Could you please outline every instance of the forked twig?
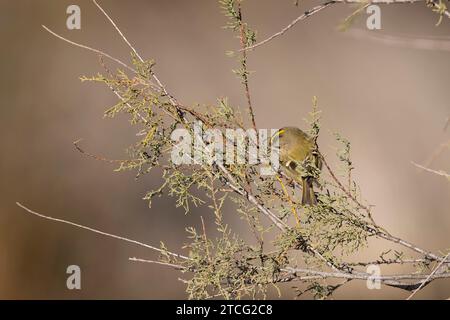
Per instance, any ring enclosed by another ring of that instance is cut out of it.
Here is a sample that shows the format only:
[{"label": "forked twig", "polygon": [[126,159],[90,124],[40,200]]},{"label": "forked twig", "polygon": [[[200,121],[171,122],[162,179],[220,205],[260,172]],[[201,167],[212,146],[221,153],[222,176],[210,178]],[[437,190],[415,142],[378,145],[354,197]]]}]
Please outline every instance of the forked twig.
[{"label": "forked twig", "polygon": [[93,0],[93,2],[98,8],[106,17],[109,21],[114,27],[119,34],[125,42],[131,49],[136,56],[137,57],[138,57],[141,62],[145,62],[144,61],[137,51],[131,44],[124,35],[115,23],[106,12],[97,2],[96,0]]},{"label": "forked twig", "polygon": [[448,253],[445,257],[445,258],[440,261],[440,262],[428,276],[417,289],[414,290],[411,294],[406,300],[410,300],[417,292],[423,288],[425,284],[427,284],[432,277],[433,277],[442,265],[447,259],[450,255],[450,253]]},{"label": "forked twig", "polygon": [[136,73],[136,70],[120,60],[108,54],[103,51],[81,44],[65,38],[58,34],[53,31],[44,25],[41,26],[48,32],[54,36],[70,44],[87,50],[97,54],[100,55],[104,56],[113,61],[121,65],[131,71],[135,73]]}]

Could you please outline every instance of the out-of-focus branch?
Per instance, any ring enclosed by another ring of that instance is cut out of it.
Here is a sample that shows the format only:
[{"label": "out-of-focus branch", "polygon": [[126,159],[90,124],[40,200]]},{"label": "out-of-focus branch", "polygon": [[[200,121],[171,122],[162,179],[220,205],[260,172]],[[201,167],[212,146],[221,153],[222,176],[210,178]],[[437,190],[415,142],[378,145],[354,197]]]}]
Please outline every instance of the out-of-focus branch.
[{"label": "out-of-focus branch", "polygon": [[355,29],[351,29],[343,33],[344,34],[359,40],[367,40],[386,45],[405,48],[417,49],[422,50],[443,51],[450,52],[450,38],[445,39],[441,38],[425,37],[418,37],[395,35],[382,34],[373,32]]},{"label": "out-of-focus branch", "polygon": [[316,6],[311,9],[306,11],[295,19],[284,28],[263,40],[251,46],[241,49],[245,51],[252,50],[256,48],[266,44],[276,38],[284,34],[295,26],[299,22],[305,20],[311,16],[335,4],[361,4],[365,3],[374,4],[410,4],[420,2],[425,2],[439,13],[444,15],[450,19],[450,13],[447,9],[443,10],[443,8],[439,1],[433,0],[374,0],[370,1],[362,0],[330,0],[320,5]]},{"label": "out-of-focus branch", "polygon": [[44,25],[41,26],[48,32],[54,36],[70,44],[75,46],[92,52],[97,54],[98,55],[102,55],[124,67],[136,74],[136,70],[120,60],[108,54],[103,51],[81,44],[78,43],[67,39],[54,32]]},{"label": "out-of-focus branch", "polygon": [[442,170],[436,171],[438,170],[434,170],[412,162],[413,165],[423,170],[437,175],[442,176],[448,179],[450,179],[450,174]]},{"label": "out-of-focus branch", "polygon": [[336,1],[331,0],[333,1],[328,1],[309,10],[304,12],[304,13],[295,19],[289,24],[285,27],[283,29],[262,41],[255,44],[251,46],[241,49],[240,51],[245,51],[252,50],[267,43],[276,38],[282,35],[295,26],[298,22],[302,21],[319,12],[336,3],[338,2]]}]

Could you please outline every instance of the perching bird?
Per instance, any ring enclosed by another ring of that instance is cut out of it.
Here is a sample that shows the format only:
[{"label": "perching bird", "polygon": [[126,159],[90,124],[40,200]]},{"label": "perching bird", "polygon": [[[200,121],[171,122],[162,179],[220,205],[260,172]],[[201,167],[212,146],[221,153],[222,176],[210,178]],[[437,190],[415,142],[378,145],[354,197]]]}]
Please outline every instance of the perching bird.
[{"label": "perching bird", "polygon": [[272,140],[278,136],[280,152],[279,158],[281,166],[289,177],[290,177],[295,181],[302,183],[302,205],[317,205],[317,200],[313,189],[314,177],[302,177],[297,167],[302,164],[305,159],[309,158],[319,170],[322,168],[322,162],[318,153],[313,151],[317,150],[316,144],[311,137],[301,130],[295,127],[286,127],[281,129],[273,136]]}]

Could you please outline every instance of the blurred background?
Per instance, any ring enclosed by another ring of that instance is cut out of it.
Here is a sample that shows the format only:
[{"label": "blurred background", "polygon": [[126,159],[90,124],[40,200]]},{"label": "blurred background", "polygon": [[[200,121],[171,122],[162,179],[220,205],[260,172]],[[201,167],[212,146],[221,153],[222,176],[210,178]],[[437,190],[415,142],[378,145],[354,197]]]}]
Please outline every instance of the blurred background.
[{"label": "blurred background", "polygon": [[[116,103],[116,97],[104,86],[79,82],[79,76],[92,75],[101,70],[95,55],[58,40],[43,30],[42,24],[71,39],[103,50],[123,60],[129,59],[129,50],[91,1],[10,1],[0,0],[1,73],[0,142],[0,299],[90,298],[161,299],[186,297],[179,273],[161,266],[129,262],[128,257],[156,258],[153,252],[65,225],[43,220],[26,213],[15,205],[16,200],[43,214],[73,221],[157,246],[162,239],[172,250],[180,252],[186,235],[185,225],[198,225],[200,215],[207,215],[206,209],[199,209],[186,216],[182,209],[176,209],[172,198],[158,198],[150,209],[142,197],[160,181],[157,174],[135,181],[133,173],[115,173],[109,164],[84,157],[74,149],[72,142],[82,137],[85,150],[113,159],[125,157],[125,148],[135,141],[135,132],[125,117],[103,120],[103,110]],[[299,24],[283,36],[249,54],[249,68],[254,71],[250,80],[257,123],[260,128],[274,128],[288,125],[301,126],[310,109],[312,96],[317,95],[323,112],[321,150],[328,155],[334,155],[332,132],[338,131],[352,142],[355,179],[360,183],[364,197],[375,206],[374,218],[394,234],[435,252],[450,248],[450,183],[441,177],[416,170],[411,161],[424,164],[440,144],[450,140],[450,130],[444,131],[445,122],[450,113],[448,86],[450,79],[450,52],[443,50],[420,50],[410,46],[395,46],[338,31],[337,25],[356,8],[345,5],[336,5]],[[231,32],[222,28],[226,22],[216,1],[206,0],[135,0],[131,1],[105,0],[101,4],[144,57],[156,59],[156,71],[167,87],[184,104],[215,103],[217,98],[227,96],[232,105],[246,105],[240,84],[231,70],[237,62],[224,54],[239,47],[238,41]],[[418,4],[381,6],[382,31],[368,31],[365,27],[366,14],[351,27],[366,33],[417,38],[439,37],[439,41],[450,41],[450,20],[446,19],[436,28],[437,17],[423,2]],[[244,17],[261,40],[279,30],[308,8],[317,5],[318,1],[304,1],[296,8],[291,0],[249,0],[244,3]],[[396,289],[368,290],[363,282],[356,282],[336,291],[335,299],[404,299],[408,293]],[[436,280],[416,296],[427,299],[450,298],[450,280]],[[80,265],[82,274],[82,290],[66,290],[66,267],[73,264]],[[66,9],[72,3],[81,7],[81,30],[68,30]],[[448,148],[429,165],[435,169],[450,170]],[[375,257],[384,247],[378,243],[358,258]],[[286,286],[283,298],[293,298],[291,288]],[[232,222],[238,230],[240,221],[230,212]]]}]

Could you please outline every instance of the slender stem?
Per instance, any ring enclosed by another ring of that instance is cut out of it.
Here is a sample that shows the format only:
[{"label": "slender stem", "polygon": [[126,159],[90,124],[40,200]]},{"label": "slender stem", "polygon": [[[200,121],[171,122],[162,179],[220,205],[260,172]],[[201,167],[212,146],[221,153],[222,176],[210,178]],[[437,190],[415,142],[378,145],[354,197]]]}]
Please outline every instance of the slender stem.
[{"label": "slender stem", "polygon": [[423,170],[437,175],[442,176],[448,179],[450,179],[450,174],[445,172],[446,171],[439,170],[441,171],[434,170],[412,162],[412,164],[419,168]]},{"label": "slender stem", "polygon": [[161,265],[174,268],[178,270],[186,270],[187,268],[181,265],[172,263],[159,261],[155,260],[142,259],[140,258],[133,257],[128,259],[130,260],[128,261],[139,262],[148,263]]},{"label": "slender stem", "polygon": [[122,38],[126,44],[130,47],[134,54],[138,57],[141,62],[145,62],[144,61],[137,51],[131,44],[124,35],[115,23],[106,12],[97,2],[96,0],[93,0],[93,2],[98,8],[106,17],[116,30]]},{"label": "slender stem", "polygon": [[136,70],[120,60],[116,58],[115,58],[108,54],[100,50],[96,49],[90,47],[67,39],[61,36],[50,29],[44,25],[41,26],[48,32],[54,36],[70,44],[87,50],[106,57],[111,60],[121,65],[136,74]]},{"label": "slender stem", "polygon": [[191,259],[187,257],[176,253],[175,253],[144,243],[124,237],[108,233],[89,227],[76,223],[66,220],[52,217],[41,214],[30,209],[18,202],[16,202],[16,205],[23,209],[27,212],[44,219],[62,223],[77,227],[86,230],[105,236],[121,240],[130,243],[150,249],[162,253],[166,253],[172,256],[186,260]]},{"label": "slender stem", "polygon": [[418,291],[422,289],[425,284],[429,282],[429,281],[436,273],[442,265],[447,259],[450,255],[450,253],[448,253],[445,257],[434,269],[422,283],[418,288],[414,290],[411,294],[406,300],[410,300]]},{"label": "slender stem", "polygon": [[[320,5],[316,6],[300,15],[285,27],[267,38],[255,44],[242,49],[241,50],[245,51],[252,50],[256,48],[266,44],[276,38],[284,34],[295,26],[298,22],[302,21],[319,12],[335,4],[359,4],[368,2],[364,0],[330,0]],[[371,4],[410,4],[420,2],[426,2],[434,8],[439,8],[439,2],[435,0],[369,0],[368,3]],[[447,9],[442,13],[450,19],[450,13]]]},{"label": "slender stem", "polygon": [[245,49],[247,44],[246,25],[243,21],[242,11],[240,2],[238,2],[238,9],[240,28],[240,34],[241,54],[242,56],[241,61],[243,72],[242,77],[245,93],[246,98],[249,111],[253,128],[255,130],[257,129],[255,117],[252,104],[249,86],[248,70],[247,63],[247,53]]},{"label": "slender stem", "polygon": [[244,51],[252,50],[267,43],[276,38],[282,35],[295,26],[298,22],[302,21],[328,7],[336,3],[336,1],[331,0],[333,1],[328,1],[309,10],[305,12],[294,20],[280,31],[276,33],[262,41],[250,46],[249,46],[242,49],[240,50],[246,52]]}]

